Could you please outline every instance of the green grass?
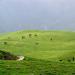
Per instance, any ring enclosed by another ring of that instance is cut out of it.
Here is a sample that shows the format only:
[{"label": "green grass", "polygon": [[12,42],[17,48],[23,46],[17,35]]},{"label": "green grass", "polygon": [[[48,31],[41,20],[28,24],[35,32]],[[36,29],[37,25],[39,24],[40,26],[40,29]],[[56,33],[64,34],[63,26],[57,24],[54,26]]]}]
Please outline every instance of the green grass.
[{"label": "green grass", "polygon": [[[5,34],[1,35],[0,36],[0,49],[4,51],[7,51],[15,55],[20,55],[25,56],[25,60],[21,61],[22,62],[16,61],[2,61],[1,59],[0,64],[0,75],[18,75],[16,74],[23,75],[75,75],[75,60],[74,62],[73,57],[75,57],[75,32],[56,31],[19,31],[15,32]],[[7,43],[5,46],[4,42],[8,42]],[[32,34],[30,37],[29,34]],[[22,36],[24,36],[23,40],[22,37]],[[37,35],[37,36],[35,35],[36,33]],[[8,64],[8,68],[7,66]],[[63,61],[60,61],[61,60]]]}]

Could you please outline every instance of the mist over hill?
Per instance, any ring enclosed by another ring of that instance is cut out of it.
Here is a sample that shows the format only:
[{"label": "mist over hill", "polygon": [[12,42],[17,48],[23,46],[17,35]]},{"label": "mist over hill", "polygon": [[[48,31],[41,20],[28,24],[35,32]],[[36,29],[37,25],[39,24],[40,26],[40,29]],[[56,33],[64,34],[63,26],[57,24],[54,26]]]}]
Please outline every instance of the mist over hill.
[{"label": "mist over hill", "polygon": [[75,1],[73,0],[0,0],[0,32],[7,32],[19,30],[26,29],[26,30],[28,29],[32,29],[37,30],[35,29],[50,30],[48,29],[53,30],[75,30]]}]

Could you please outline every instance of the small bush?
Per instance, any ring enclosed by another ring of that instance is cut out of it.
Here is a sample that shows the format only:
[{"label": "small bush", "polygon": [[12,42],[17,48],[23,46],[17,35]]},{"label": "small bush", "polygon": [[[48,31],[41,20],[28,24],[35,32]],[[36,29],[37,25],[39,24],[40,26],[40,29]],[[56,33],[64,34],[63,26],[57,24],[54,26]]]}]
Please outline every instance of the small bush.
[{"label": "small bush", "polygon": [[37,37],[39,35],[36,34],[33,36]]},{"label": "small bush", "polygon": [[4,45],[7,45],[7,42],[4,42]]},{"label": "small bush", "polygon": [[58,60],[61,61],[63,60]]},{"label": "small bush", "polygon": [[22,39],[25,39],[25,36],[22,36]]},{"label": "small bush", "polygon": [[7,38],[10,39],[10,37]]},{"label": "small bush", "polygon": [[39,43],[37,42],[34,44],[39,45]]},{"label": "small bush", "polygon": [[75,75],[75,73],[72,73],[72,75]]},{"label": "small bush", "polygon": [[71,62],[70,58],[69,60],[68,58],[68,62]]},{"label": "small bush", "polygon": [[53,40],[51,37],[50,40]]},{"label": "small bush", "polygon": [[74,57],[72,59],[74,62]]},{"label": "small bush", "polygon": [[29,34],[29,37],[33,36],[31,35],[33,34]]}]

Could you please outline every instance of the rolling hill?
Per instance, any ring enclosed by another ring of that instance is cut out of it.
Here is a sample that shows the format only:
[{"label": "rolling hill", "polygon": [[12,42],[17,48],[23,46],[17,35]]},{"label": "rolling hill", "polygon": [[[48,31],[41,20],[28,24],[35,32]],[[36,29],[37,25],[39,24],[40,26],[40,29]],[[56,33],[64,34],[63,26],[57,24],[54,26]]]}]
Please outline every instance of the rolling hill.
[{"label": "rolling hill", "polygon": [[74,72],[75,68],[75,32],[56,31],[43,31],[39,30],[41,31],[20,31],[9,33],[5,33],[7,34],[0,35],[0,50],[6,51],[13,54],[14,55],[19,56],[23,56],[26,58],[22,61],[11,60],[0,60],[0,66],[1,64],[0,71],[1,75],[18,75],[16,74],[23,75],[75,75],[75,70]]}]

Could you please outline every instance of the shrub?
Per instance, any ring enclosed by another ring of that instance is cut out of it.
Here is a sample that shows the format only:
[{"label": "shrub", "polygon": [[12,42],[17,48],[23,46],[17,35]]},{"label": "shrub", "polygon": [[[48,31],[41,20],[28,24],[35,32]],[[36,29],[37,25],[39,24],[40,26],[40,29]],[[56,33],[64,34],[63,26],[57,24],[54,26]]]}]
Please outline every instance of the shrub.
[{"label": "shrub", "polygon": [[37,42],[34,44],[38,45],[40,43]]},{"label": "shrub", "polygon": [[52,38],[49,40],[54,40]]},{"label": "shrub", "polygon": [[72,59],[74,62],[74,57]]},{"label": "shrub", "polygon": [[31,35],[33,34],[29,34],[29,37],[33,36]]},{"label": "shrub", "polygon": [[7,38],[10,39],[10,37]]},{"label": "shrub", "polygon": [[25,39],[25,36],[22,36],[22,39]]},{"label": "shrub", "polygon": [[36,34],[33,36],[37,37],[39,35]]},{"label": "shrub", "polygon": [[68,58],[68,62],[71,62],[70,58],[69,60]]},{"label": "shrub", "polygon": [[63,60],[58,60],[61,61]]},{"label": "shrub", "polygon": [[4,42],[4,45],[7,45],[7,42]]},{"label": "shrub", "polygon": [[72,73],[72,75],[75,75],[75,73]]}]

